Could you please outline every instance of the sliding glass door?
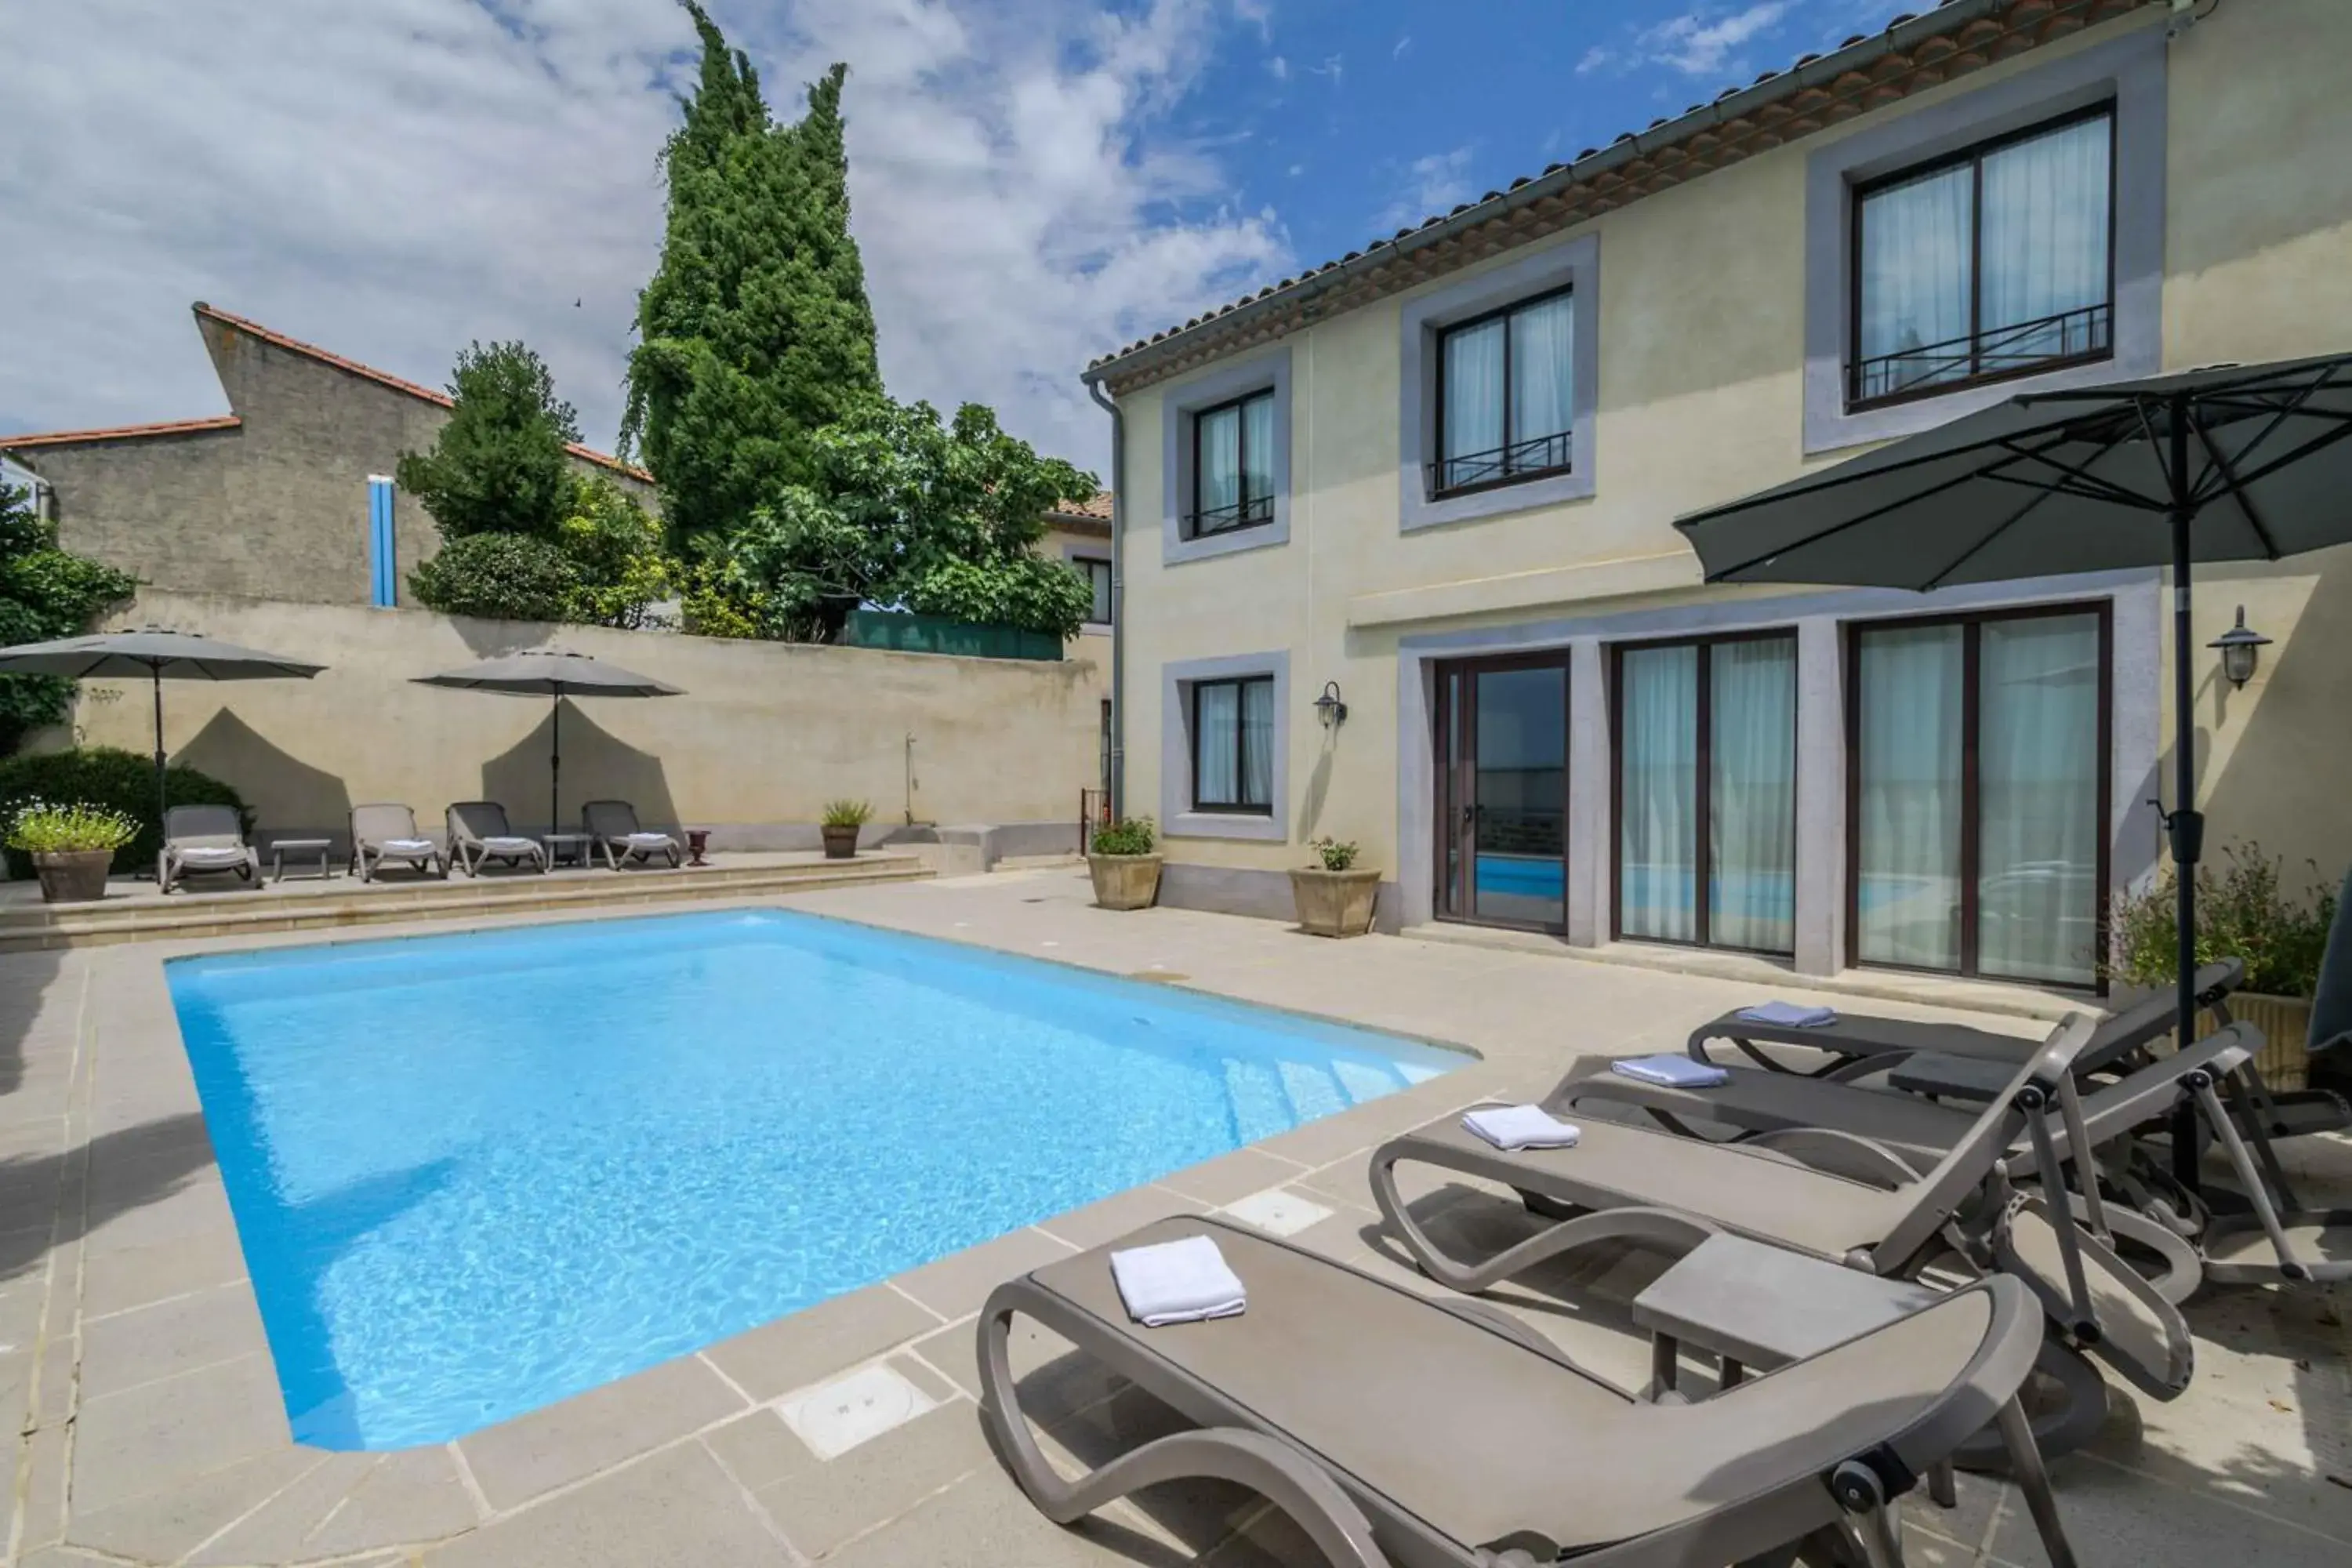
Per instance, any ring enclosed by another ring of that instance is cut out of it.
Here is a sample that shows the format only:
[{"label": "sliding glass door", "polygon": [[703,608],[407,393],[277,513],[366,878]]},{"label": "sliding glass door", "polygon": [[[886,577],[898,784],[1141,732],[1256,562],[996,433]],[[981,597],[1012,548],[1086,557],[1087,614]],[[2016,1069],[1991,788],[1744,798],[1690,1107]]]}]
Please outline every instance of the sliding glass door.
[{"label": "sliding glass door", "polygon": [[1796,653],[1793,635],[1776,633],[1703,641],[1621,647],[1616,653],[1615,733],[1618,871],[1614,928],[1620,937],[1780,952],[1793,952]]},{"label": "sliding glass door", "polygon": [[1442,666],[1438,674],[1437,752],[1438,913],[1445,919],[1562,931],[1566,923],[1567,668],[1564,656],[1548,656]]},{"label": "sliding glass door", "polygon": [[2073,609],[1856,627],[1850,635],[1851,955],[1856,962],[2081,986],[2095,985],[2105,902],[2110,632],[2103,609]]}]

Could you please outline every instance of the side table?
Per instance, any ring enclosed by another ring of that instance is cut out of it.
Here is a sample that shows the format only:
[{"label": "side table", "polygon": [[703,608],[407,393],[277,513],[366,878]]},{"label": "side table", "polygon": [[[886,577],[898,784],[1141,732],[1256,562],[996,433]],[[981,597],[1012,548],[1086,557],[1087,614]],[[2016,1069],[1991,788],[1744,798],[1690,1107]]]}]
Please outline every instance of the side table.
[{"label": "side table", "polygon": [[593,837],[584,833],[548,833],[541,836],[541,841],[545,849],[550,868],[568,864],[584,868],[590,865],[590,851],[593,842]]},{"label": "side table", "polygon": [[[1679,1345],[1685,1342],[1721,1359],[1721,1388],[1734,1387],[1750,1368],[1766,1370],[1817,1353],[1917,1311],[1939,1299],[1941,1292],[1727,1234],[1716,1234],[1676,1262],[1633,1300],[1632,1321],[1653,1333],[1653,1366],[1661,1391],[1675,1388]],[[2074,1568],[2047,1477],[2022,1404],[2013,1395],[1995,1418],[2016,1480],[2026,1500],[2053,1568]],[[1932,1468],[1927,1479],[1931,1498],[1946,1509],[1958,1501],[1951,1467],[1948,1460]]]},{"label": "side table", "polygon": [[330,862],[331,840],[323,838],[278,838],[272,842],[272,880],[281,882],[286,879],[285,860],[289,852],[301,857],[317,856],[319,865],[316,879],[329,879],[332,875]]}]

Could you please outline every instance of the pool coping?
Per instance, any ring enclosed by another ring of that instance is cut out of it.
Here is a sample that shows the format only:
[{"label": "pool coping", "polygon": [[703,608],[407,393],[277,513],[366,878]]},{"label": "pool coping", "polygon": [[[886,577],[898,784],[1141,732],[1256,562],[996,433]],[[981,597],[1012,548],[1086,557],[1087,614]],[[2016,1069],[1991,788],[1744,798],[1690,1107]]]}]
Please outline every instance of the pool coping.
[{"label": "pool coping", "polygon": [[[886,1365],[935,1401],[971,1401],[971,1321],[995,1283],[1171,1214],[1212,1212],[1277,1193],[1361,1218],[1361,1153],[1388,1135],[1494,1094],[1491,1066],[1475,1047],[1174,982],[1181,989],[1303,1019],[1390,1034],[1463,1056],[1463,1064],[1435,1078],[1063,1213],[444,1444],[396,1450],[336,1451],[297,1443],[289,1431],[270,1352],[170,994],[165,965],[182,958],[575,922],[520,912],[412,922],[349,932],[297,931],[117,945],[81,954],[84,1005],[68,1092],[68,1142],[85,1156],[60,1182],[61,1214],[161,1164],[175,1172],[169,1193],[121,1230],[65,1226],[80,1236],[48,1278],[51,1316],[64,1289],[76,1293],[76,1362],[35,1388],[26,1419],[33,1440],[19,1488],[26,1548],[50,1541],[136,1562],[226,1561],[373,1563],[363,1553],[442,1545],[681,1444],[703,1441],[854,1372]],[[289,1495],[363,1484],[369,1492],[417,1499],[404,1509],[358,1510],[326,1538],[264,1550],[246,1540]],[[920,940],[959,940],[766,898],[712,900],[666,913],[783,909]],[[172,1128],[173,1152],[112,1155],[110,1141]],[[1039,953],[1013,953],[1098,977],[1129,973]],[[120,1283],[158,1267],[185,1289]],[[613,908],[579,920],[665,918],[641,909]],[[997,942],[970,941],[982,952],[1011,952]]]}]

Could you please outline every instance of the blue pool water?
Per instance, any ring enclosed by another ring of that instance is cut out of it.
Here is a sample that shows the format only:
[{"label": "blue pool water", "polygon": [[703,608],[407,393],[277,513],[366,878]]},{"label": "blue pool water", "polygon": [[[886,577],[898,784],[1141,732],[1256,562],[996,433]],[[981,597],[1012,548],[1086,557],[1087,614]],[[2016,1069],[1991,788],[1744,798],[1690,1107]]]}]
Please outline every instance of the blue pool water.
[{"label": "blue pool water", "polygon": [[967,1246],[1462,1065],[1456,1053],[1182,992],[800,915],[762,911],[666,917],[185,960],[169,965],[171,987],[297,1438],[333,1448],[388,1448],[451,1439]]}]

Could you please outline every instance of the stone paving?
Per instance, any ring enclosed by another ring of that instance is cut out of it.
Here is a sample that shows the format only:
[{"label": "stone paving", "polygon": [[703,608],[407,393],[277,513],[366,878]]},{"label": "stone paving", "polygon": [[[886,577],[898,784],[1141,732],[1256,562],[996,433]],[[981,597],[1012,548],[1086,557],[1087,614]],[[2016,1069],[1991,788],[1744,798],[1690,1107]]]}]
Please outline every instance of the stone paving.
[{"label": "stone paving", "polygon": [[[1487,1096],[1539,1093],[1577,1054],[1675,1048],[1694,1025],[1756,994],[1753,984],[1402,938],[1323,942],[1267,923],[1168,910],[1114,915],[1089,908],[1082,872],[1042,871],[800,895],[792,906],[1354,1021],[1469,1047],[1484,1058],[1446,1077],[1076,1210],[448,1445],[388,1454],[331,1453],[294,1445],[161,973],[165,956],[252,943],[149,944],[0,957],[0,1394],[19,1433],[4,1563],[42,1568],[112,1564],[416,1563],[440,1568],[702,1568],[730,1564],[1312,1565],[1319,1560],[1286,1521],[1248,1492],[1214,1483],[1160,1489],[1065,1531],[1034,1511],[993,1460],[974,1412],[973,1314],[995,1281],[1169,1214],[1216,1208],[1426,1291],[1380,1234],[1363,1173],[1368,1149],[1389,1132]],[[2352,1376],[2340,1307],[2318,1292],[2233,1289],[2200,1297],[2197,1383],[2169,1406],[2118,1392],[2099,1441],[2054,1467],[2062,1507],[2085,1568],[2246,1562],[2285,1567],[2352,1562]],[[1529,1277],[1496,1295],[1601,1377],[1638,1387],[1649,1361],[1624,1306],[1664,1260],[1626,1250]],[[1016,1340],[1024,1403],[1058,1458],[1091,1464],[1179,1420],[1032,1330]],[[2041,1563],[2030,1522],[2009,1488],[1965,1477],[1958,1510],[1906,1501],[1913,1563]],[[1491,1242],[1526,1221],[1492,1195],[1457,1187],[1408,1193],[1439,1231]],[[2298,1152],[2336,1165],[2337,1191],[2352,1190],[2352,1148]],[[2030,1020],[1984,1016],[1984,1026],[2030,1033]]]}]

